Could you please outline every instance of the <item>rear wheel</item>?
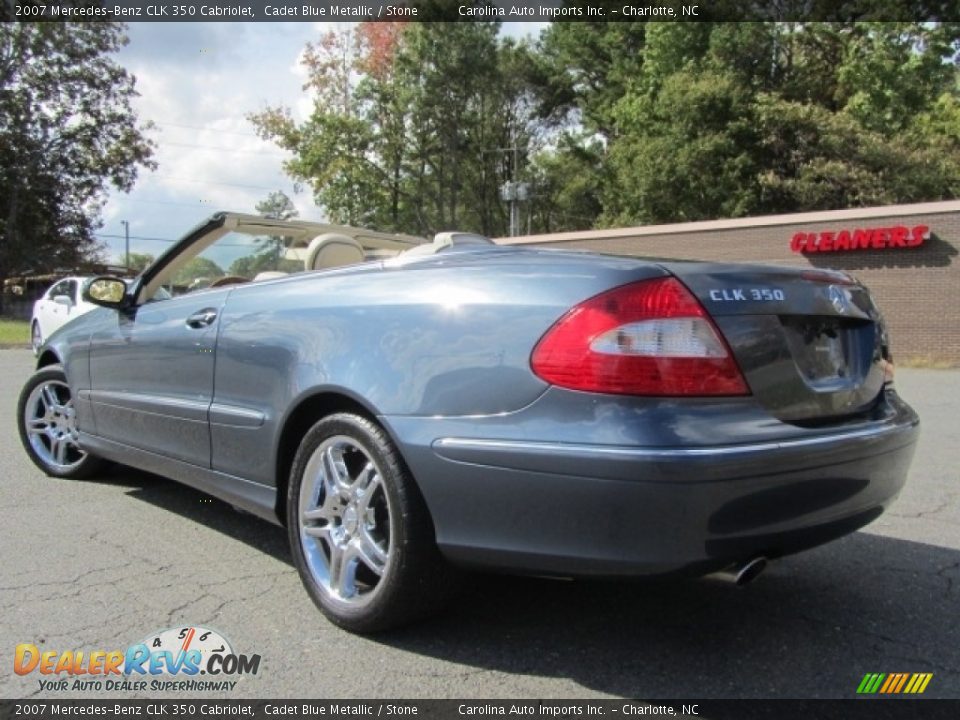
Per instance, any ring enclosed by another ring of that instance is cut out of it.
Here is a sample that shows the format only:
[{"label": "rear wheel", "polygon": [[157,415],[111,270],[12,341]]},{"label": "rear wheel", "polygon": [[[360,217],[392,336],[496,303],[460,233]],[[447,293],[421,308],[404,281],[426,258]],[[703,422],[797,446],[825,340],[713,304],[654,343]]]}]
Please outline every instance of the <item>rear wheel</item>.
[{"label": "rear wheel", "polygon": [[21,441],[31,460],[42,470],[49,475],[66,478],[84,478],[102,472],[106,462],[83,451],[79,446],[74,403],[62,366],[52,365],[38,370],[28,381],[21,392],[18,404],[18,425]]},{"label": "rear wheel", "polygon": [[37,321],[33,321],[31,325],[31,346],[35,356],[38,354],[43,342],[42,336],[39,324]]},{"label": "rear wheel", "polygon": [[404,463],[384,430],[368,419],[348,412],[330,416],[316,423],[302,440],[293,464],[287,499],[288,527],[293,558],[306,588],[322,612],[335,624],[354,632],[375,632],[410,622],[440,607],[448,594],[451,572],[436,547],[432,523],[423,500]]}]

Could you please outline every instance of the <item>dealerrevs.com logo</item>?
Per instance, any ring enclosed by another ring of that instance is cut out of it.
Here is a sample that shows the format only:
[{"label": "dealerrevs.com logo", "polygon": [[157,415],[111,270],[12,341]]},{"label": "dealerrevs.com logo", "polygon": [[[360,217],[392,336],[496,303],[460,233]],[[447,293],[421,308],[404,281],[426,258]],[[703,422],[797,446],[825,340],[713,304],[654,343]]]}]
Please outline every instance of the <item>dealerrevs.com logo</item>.
[{"label": "dealerrevs.com logo", "polygon": [[261,656],[235,653],[229,641],[217,631],[197,626],[189,626],[158,631],[131,645],[124,651],[118,650],[42,650],[34,644],[23,643],[16,646],[14,656],[14,672],[21,676],[38,675],[39,688],[43,691],[224,691],[233,690],[241,676],[258,674]]}]

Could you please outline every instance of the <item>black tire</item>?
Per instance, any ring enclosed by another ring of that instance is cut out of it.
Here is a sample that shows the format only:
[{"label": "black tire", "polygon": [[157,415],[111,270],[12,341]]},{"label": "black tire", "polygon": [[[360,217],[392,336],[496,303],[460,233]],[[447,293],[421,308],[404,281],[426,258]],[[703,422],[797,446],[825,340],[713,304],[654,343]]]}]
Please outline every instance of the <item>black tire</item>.
[{"label": "black tire", "polygon": [[[69,416],[73,411],[71,391],[67,383],[65,373],[60,365],[50,365],[39,370],[29,379],[22,389],[17,406],[17,424],[22,444],[32,462],[45,473],[51,476],[70,479],[83,479],[102,473],[107,467],[106,461],[83,451],[76,445],[72,422]],[[61,410],[42,413],[47,403],[41,396],[43,387],[49,388],[55,395]],[[49,432],[29,432],[28,427],[28,413],[38,422],[44,422]],[[62,465],[56,462],[57,449],[60,445],[53,441],[56,434],[65,445]],[[51,418],[47,420],[38,417],[41,415]]]},{"label": "black tire", "polygon": [[[444,605],[455,586],[455,573],[437,550],[433,525],[424,501],[408,469],[385,431],[372,420],[350,413],[338,413],[320,420],[306,433],[295,456],[288,485],[287,509],[288,531],[293,559],[306,589],[323,614],[336,625],[353,632],[369,633],[398,627],[434,613]],[[348,560],[333,562],[334,543],[340,558],[373,539],[375,532],[378,547],[386,559],[378,577],[373,569],[378,563],[366,563],[354,554],[351,567]],[[357,488],[370,478],[366,491],[343,489],[342,493],[327,492],[327,476],[334,474],[352,481],[351,488]],[[338,577],[345,577],[353,567],[352,595],[334,588],[334,565],[340,568]],[[325,458],[340,457],[337,474],[326,472]],[[329,517],[303,519],[301,509],[328,513]],[[304,488],[305,477],[318,478]],[[324,534],[323,538],[308,535],[308,530]],[[364,501],[369,505],[356,510]],[[322,577],[326,563],[327,578]],[[337,518],[335,507],[341,507]]]}]

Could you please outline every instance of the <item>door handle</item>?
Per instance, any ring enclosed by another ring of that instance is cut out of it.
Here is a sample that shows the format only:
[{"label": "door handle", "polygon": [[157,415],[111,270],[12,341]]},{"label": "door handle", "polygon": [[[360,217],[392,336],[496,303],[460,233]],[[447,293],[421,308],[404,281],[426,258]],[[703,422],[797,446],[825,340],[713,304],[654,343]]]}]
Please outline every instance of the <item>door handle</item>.
[{"label": "door handle", "polygon": [[198,329],[211,325],[216,319],[218,314],[216,308],[205,308],[189,316],[186,321],[186,325],[191,328]]}]

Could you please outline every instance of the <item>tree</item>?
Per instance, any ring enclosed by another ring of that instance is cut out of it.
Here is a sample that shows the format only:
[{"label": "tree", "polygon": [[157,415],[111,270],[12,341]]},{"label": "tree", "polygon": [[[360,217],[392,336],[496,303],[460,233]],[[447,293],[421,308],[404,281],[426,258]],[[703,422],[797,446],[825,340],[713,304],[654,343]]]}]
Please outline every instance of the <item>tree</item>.
[{"label": "tree", "polygon": [[530,70],[530,76],[538,102],[538,114],[558,125],[574,122],[590,133],[596,133],[608,141],[618,134],[612,110],[643,66],[646,53],[646,36],[649,22],[554,22],[544,33]]},{"label": "tree", "polygon": [[957,28],[933,23],[769,23],[763,24],[667,23],[648,26],[644,65],[611,112],[618,132],[608,143],[600,224],[650,223],[842,208],[950,198],[960,193],[960,147],[956,144],[955,59],[958,47]]},{"label": "tree", "polygon": [[658,86],[655,91],[629,95],[618,105],[616,113],[622,136],[610,146],[608,160],[611,179],[602,190],[603,208],[602,223],[608,225],[632,224],[638,222],[675,222],[745,215],[757,208],[757,188],[756,135],[752,117],[751,94],[727,74],[690,69],[655,78]]},{"label": "tree", "polygon": [[137,253],[131,252],[129,255],[129,269],[135,273],[139,273],[154,262],[155,258],[152,254],[144,253]]},{"label": "tree", "polygon": [[138,126],[131,104],[135,91],[135,79],[116,63],[113,55],[126,41],[122,25],[114,23],[17,23],[0,23],[0,188],[0,282],[9,274],[69,267],[94,255],[98,248],[94,238],[108,183],[124,191],[132,187],[140,167],[153,168],[152,144],[145,135],[146,127]]},{"label": "tree", "polygon": [[528,210],[530,215],[529,226],[537,231],[546,233],[581,229],[592,226],[602,211],[600,195],[604,173],[602,143],[598,140],[569,133],[562,137],[555,146],[538,153],[531,159],[532,198]]},{"label": "tree", "polygon": [[[274,271],[295,272],[303,269],[303,262],[285,259],[283,255],[288,239],[280,236],[255,237],[252,253],[232,261],[227,274],[251,278],[264,271]],[[274,191],[256,205],[256,209],[261,216],[272,219],[287,220],[298,217],[298,211],[288,196],[282,191]]]},{"label": "tree", "polygon": [[[642,222],[665,222],[942,199],[960,194],[960,93],[956,82],[960,24],[929,22],[869,22],[852,22],[850,9],[815,1],[838,22],[719,22],[757,16],[762,6],[719,0],[699,22],[580,22],[551,24],[535,45],[498,37],[498,23],[361,24],[354,29],[331,32],[306,52],[310,88],[317,97],[312,117],[300,124],[282,107],[252,117],[260,132],[293,153],[287,171],[313,188],[315,198],[334,220],[420,234],[456,227],[497,235],[506,232],[507,213],[498,191],[507,180],[530,182],[531,196],[522,208],[527,226],[534,232]],[[797,16],[808,3],[786,0],[770,12],[785,17]],[[884,17],[889,0],[871,0],[871,6]]]},{"label": "tree", "polygon": [[192,283],[199,280],[205,281],[206,284],[225,275],[224,271],[217,263],[210,259],[205,257],[200,256],[192,259],[176,272],[172,280],[172,284],[176,286],[188,286]]},{"label": "tree", "polygon": [[281,190],[272,192],[255,206],[256,211],[262,216],[268,218],[282,220],[286,220],[297,217],[299,214],[291,199]]},{"label": "tree", "polygon": [[508,136],[489,122],[492,117],[505,118],[505,109],[497,97],[498,69],[497,23],[419,24],[410,28],[398,53],[399,75],[412,88],[409,187],[420,203],[410,209],[416,211],[416,232],[427,233],[445,229],[465,227],[488,233],[494,228],[483,226],[481,208],[484,196],[471,187],[472,176],[496,175],[496,166],[504,161],[494,155],[498,149],[510,148],[521,139]]},{"label": "tree", "polygon": [[929,138],[917,141],[914,134],[902,133],[887,135],[865,127],[850,113],[832,113],[819,106],[796,103],[765,95],[756,101],[755,115],[759,136],[756,148],[761,165],[758,181],[760,207],[767,212],[807,211],[948,199],[960,196],[960,153],[943,138]]},{"label": "tree", "polygon": [[303,64],[309,76],[303,88],[315,94],[314,112],[306,122],[299,126],[295,124],[288,109],[279,106],[249,116],[261,136],[294,153],[295,157],[286,164],[287,171],[295,178],[309,184],[313,189],[316,202],[324,207],[332,219],[349,224],[366,224],[370,222],[369,209],[377,204],[373,199],[382,185],[374,159],[369,151],[372,134],[367,122],[358,117],[360,110],[356,94],[361,56],[361,37],[358,30],[347,28],[325,32],[318,42],[308,44],[303,55]]},{"label": "tree", "polygon": [[367,22],[353,28],[330,31],[304,52],[309,78],[306,86],[316,94],[314,110],[307,122],[296,124],[287,108],[271,108],[250,117],[260,134],[294,153],[286,167],[291,176],[312,186],[315,199],[334,221],[422,234],[459,227],[497,235],[505,231],[506,214],[497,193],[504,181],[522,179],[517,165],[524,166],[530,143],[528,86],[520,69],[530,59],[525,48],[498,39],[498,23],[407,24]]}]

